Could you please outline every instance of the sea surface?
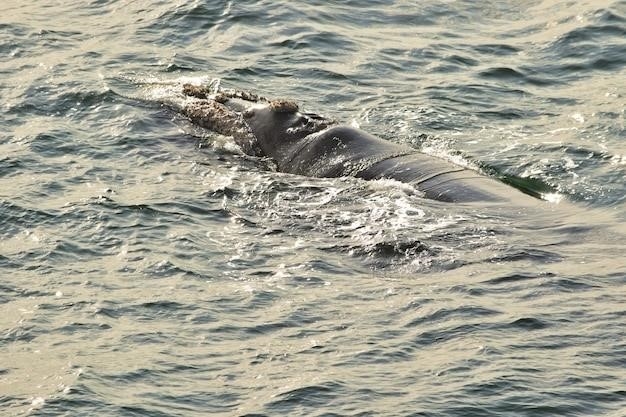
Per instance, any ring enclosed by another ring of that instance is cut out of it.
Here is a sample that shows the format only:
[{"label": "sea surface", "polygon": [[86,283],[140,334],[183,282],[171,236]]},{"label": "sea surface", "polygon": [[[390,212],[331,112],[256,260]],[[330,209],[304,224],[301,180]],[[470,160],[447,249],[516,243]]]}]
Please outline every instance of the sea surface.
[{"label": "sea surface", "polygon": [[[1,0],[0,11],[0,416],[178,417],[211,416],[626,416],[626,1],[607,0],[310,1]],[[208,84],[212,80],[269,97],[292,98],[308,111],[321,113],[384,138],[483,172],[542,198],[535,210],[479,204],[458,205],[428,200],[412,187],[392,181],[305,178],[276,172],[271,161],[244,155],[232,139],[198,128],[164,103],[178,96],[182,83]]]}]

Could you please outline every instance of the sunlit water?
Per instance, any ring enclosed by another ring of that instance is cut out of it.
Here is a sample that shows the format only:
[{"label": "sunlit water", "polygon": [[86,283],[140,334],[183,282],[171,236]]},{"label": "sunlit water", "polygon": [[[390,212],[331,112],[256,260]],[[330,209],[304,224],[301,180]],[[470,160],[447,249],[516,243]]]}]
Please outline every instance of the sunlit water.
[{"label": "sunlit water", "polygon": [[[24,1],[4,0],[0,6],[0,256],[0,414],[48,416],[371,416],[626,416],[626,201],[626,1],[426,1],[314,2]],[[483,205],[453,205],[424,199],[413,188],[391,181],[367,182],[352,178],[316,179],[276,173],[270,161],[243,156],[230,139],[197,128],[161,102],[174,99],[182,82],[206,82],[218,77],[224,86],[251,90],[267,96],[294,98],[307,110],[322,113],[390,140],[403,143],[544,195],[546,201],[533,210]]]}]

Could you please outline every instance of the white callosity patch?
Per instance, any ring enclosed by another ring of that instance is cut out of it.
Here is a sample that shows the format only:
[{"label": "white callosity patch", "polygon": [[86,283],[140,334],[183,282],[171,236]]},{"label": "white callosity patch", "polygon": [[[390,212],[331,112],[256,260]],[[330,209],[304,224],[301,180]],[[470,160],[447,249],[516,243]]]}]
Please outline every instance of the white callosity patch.
[{"label": "white callosity patch", "polygon": [[220,79],[210,79],[206,77],[181,77],[173,80],[164,80],[151,78],[141,79],[133,79],[132,81],[145,87],[143,98],[148,101],[159,102],[179,112],[190,119],[193,123],[211,131],[232,138],[243,153],[250,155],[260,155],[260,150],[254,136],[250,131],[240,114],[227,108],[222,103],[229,98],[237,98],[249,101],[253,103],[265,99],[257,95],[244,91],[220,89]]},{"label": "white callosity patch", "polygon": [[206,87],[195,86],[187,83],[182,86],[182,91],[189,98],[182,107],[181,112],[200,126],[220,134],[233,137],[234,141],[241,147],[244,153],[252,155],[260,155],[256,139],[244,121],[241,113],[230,110],[222,103],[229,97],[236,97],[255,102],[259,100],[259,96],[243,92],[228,92],[220,91],[218,83],[213,83]]},{"label": "white callosity patch", "polygon": [[201,100],[191,100],[182,110],[183,114],[190,118],[192,121],[200,126],[220,134],[233,137],[235,141],[242,149],[247,154],[255,155],[259,154],[255,138],[239,114],[235,113],[216,101],[199,99]]}]

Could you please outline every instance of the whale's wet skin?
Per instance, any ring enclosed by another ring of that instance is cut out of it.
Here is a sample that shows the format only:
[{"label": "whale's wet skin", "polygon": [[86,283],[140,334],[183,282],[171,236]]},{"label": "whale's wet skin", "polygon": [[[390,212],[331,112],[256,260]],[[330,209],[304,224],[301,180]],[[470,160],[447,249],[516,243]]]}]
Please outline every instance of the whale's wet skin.
[{"label": "whale's wet skin", "polygon": [[379,179],[393,179],[413,185],[428,198],[448,202],[495,202],[521,205],[535,205],[536,201],[514,189],[476,172],[434,157],[419,153],[413,148],[384,140],[352,127],[339,125],[334,121],[313,113],[301,113],[296,102],[281,100],[268,100],[251,93],[236,91],[221,91],[186,84],[183,90],[185,94],[198,99],[187,103],[181,109],[194,123],[219,133],[232,136],[238,145],[249,154],[260,154],[272,158],[281,172],[317,177],[332,177],[351,176],[368,180]]}]

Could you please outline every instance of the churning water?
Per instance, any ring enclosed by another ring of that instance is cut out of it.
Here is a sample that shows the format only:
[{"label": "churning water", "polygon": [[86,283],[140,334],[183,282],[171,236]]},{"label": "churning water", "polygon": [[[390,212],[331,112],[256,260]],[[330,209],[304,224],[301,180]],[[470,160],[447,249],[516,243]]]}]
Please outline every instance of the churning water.
[{"label": "churning water", "polygon": [[[32,1],[2,0],[0,16],[0,414],[46,416],[558,416],[626,416],[626,128],[626,2],[613,0],[437,1],[160,1],[156,0]],[[230,139],[197,128],[161,102],[175,96],[182,82],[206,82],[218,77],[224,86],[297,100],[306,110],[325,114],[383,137],[462,164],[544,196],[547,201],[535,212],[477,204],[453,205],[425,199],[408,186],[389,181],[367,182],[352,178],[316,179],[276,173],[270,161],[244,156]]]}]

